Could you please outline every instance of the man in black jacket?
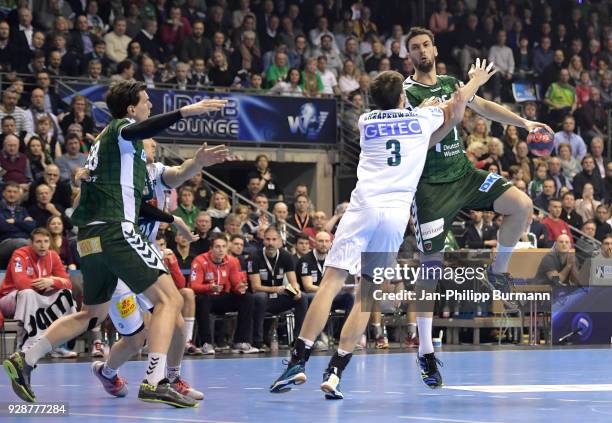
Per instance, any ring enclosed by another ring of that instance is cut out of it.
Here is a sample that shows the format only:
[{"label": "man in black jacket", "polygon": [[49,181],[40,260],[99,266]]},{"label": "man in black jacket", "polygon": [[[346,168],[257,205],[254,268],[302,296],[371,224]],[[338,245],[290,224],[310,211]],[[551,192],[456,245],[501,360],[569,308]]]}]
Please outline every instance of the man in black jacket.
[{"label": "man in black jacket", "polygon": [[583,188],[586,183],[592,183],[594,190],[594,198],[597,200],[601,200],[603,195],[603,185],[601,176],[596,166],[593,158],[589,153],[583,157],[581,164],[583,169],[581,173],[576,174],[572,182],[574,188],[574,192],[577,198],[581,198],[582,196]]},{"label": "man in black jacket", "polygon": [[192,30],[193,30],[191,35],[183,39],[178,49],[178,58],[183,62],[193,64],[193,61],[198,58],[202,58],[206,61],[212,57],[212,46],[210,41],[203,36],[205,30],[204,21],[198,20],[193,23]]},{"label": "man in black jacket", "polygon": [[470,217],[471,221],[467,223],[466,231],[463,242],[465,248],[477,249],[492,248],[497,245],[497,229],[493,226],[485,226],[483,220],[483,213],[480,211],[470,210]]}]

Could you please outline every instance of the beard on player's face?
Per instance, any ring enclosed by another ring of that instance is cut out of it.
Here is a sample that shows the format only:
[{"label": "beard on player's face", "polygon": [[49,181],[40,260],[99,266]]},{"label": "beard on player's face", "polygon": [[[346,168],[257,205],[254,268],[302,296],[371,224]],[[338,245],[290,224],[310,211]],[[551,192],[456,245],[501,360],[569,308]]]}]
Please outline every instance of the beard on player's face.
[{"label": "beard on player's face", "polygon": [[414,67],[423,73],[429,73],[433,68],[435,64],[436,63],[432,60],[428,59],[424,60],[420,59],[417,62],[413,61]]}]

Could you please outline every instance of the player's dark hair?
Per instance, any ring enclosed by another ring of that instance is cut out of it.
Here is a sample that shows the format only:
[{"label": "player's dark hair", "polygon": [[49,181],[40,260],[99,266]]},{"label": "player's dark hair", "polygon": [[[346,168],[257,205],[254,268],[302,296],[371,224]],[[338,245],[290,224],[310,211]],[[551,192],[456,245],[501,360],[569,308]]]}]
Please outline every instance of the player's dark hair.
[{"label": "player's dark hair", "polygon": [[393,109],[398,107],[403,88],[403,83],[404,79],[403,75],[395,71],[385,71],[376,76],[370,87],[370,92],[373,100],[379,110],[386,110]]},{"label": "player's dark hair", "polygon": [[416,26],[418,27],[412,27],[407,35],[405,42],[405,46],[408,51],[409,49],[409,43],[411,39],[417,36],[422,35],[427,35],[430,39],[433,45],[434,43],[435,45],[435,38],[433,32],[426,28]]},{"label": "player's dark hair", "polygon": [[136,106],[140,100],[140,92],[146,90],[146,84],[138,81],[119,81],[111,86],[105,98],[106,103],[113,118],[118,119],[124,118],[127,114],[127,110],[129,106]]}]

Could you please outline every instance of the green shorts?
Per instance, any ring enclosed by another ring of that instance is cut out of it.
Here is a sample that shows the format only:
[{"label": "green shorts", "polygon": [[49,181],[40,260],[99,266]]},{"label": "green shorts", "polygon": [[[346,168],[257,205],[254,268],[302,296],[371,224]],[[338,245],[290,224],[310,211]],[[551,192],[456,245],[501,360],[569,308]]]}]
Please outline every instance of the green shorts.
[{"label": "green shorts", "polygon": [[128,287],[136,294],[141,293],[155,283],[161,273],[169,273],[157,249],[153,247],[148,239],[142,235],[137,226],[129,222],[115,222],[104,224],[79,227],[78,242],[78,250],[81,257],[81,270],[83,277],[84,304],[91,305],[101,304],[110,301],[119,279],[123,280]]},{"label": "green shorts", "polygon": [[458,212],[463,209],[486,210],[492,210],[494,201],[512,187],[511,183],[502,176],[477,169],[471,169],[461,179],[446,183],[435,183],[419,182],[412,206],[412,217],[415,224],[415,229],[417,244],[420,251],[426,254],[432,254],[443,250],[447,231],[450,227]]}]

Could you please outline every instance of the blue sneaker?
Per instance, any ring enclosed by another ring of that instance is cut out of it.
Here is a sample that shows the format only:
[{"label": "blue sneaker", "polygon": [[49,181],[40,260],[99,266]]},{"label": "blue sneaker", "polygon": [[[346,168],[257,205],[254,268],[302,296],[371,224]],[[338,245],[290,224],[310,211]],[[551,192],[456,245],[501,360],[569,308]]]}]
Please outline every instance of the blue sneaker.
[{"label": "blue sneaker", "polygon": [[326,370],[323,376],[323,381],[320,387],[323,392],[325,392],[325,398],[329,400],[336,400],[343,399],[343,395],[340,389],[340,377],[338,373],[338,369],[335,367]]},{"label": "blue sneaker", "polygon": [[442,377],[438,369],[438,364],[442,367],[442,362],[435,357],[434,352],[429,354],[425,354],[422,356],[418,356],[417,361],[420,368],[422,380],[429,388],[434,389],[441,388],[443,385]]},{"label": "blue sneaker", "polygon": [[305,363],[299,362],[295,364],[291,364],[291,362],[283,361],[283,364],[287,364],[287,368],[275,382],[271,385],[269,389],[271,393],[284,393],[291,390],[291,385],[300,385],[306,382],[307,378],[305,374]]}]

